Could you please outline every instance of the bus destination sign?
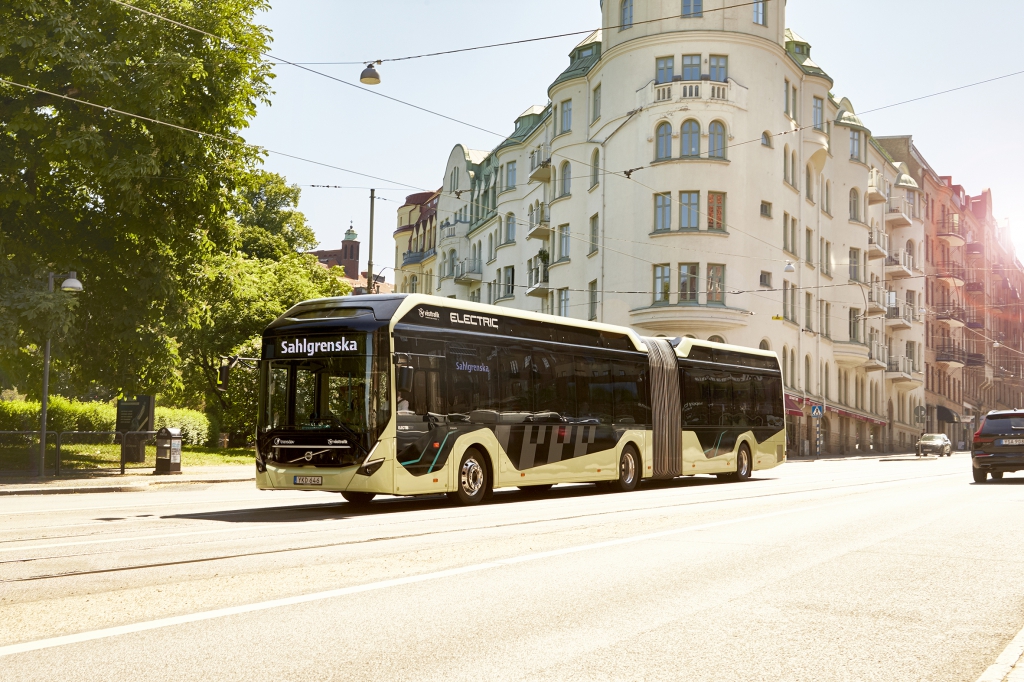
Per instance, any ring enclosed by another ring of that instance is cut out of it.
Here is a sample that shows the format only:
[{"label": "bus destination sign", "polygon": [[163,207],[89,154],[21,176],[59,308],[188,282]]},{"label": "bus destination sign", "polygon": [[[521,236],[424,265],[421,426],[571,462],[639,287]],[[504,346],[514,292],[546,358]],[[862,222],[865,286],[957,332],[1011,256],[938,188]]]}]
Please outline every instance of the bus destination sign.
[{"label": "bus destination sign", "polygon": [[344,337],[327,339],[321,338],[309,339],[305,338],[289,339],[280,339],[279,344],[280,357],[293,357],[298,356],[309,357],[359,352],[357,340]]}]

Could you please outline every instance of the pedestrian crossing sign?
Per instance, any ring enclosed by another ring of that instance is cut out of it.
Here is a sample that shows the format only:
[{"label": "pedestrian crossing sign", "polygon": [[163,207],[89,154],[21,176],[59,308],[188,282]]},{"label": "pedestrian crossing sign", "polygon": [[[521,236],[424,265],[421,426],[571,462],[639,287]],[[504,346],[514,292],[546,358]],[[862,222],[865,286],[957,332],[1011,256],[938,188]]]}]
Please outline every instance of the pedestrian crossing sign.
[{"label": "pedestrian crossing sign", "polygon": [[819,418],[823,417],[823,405],[814,405],[812,407],[811,416],[815,418]]}]

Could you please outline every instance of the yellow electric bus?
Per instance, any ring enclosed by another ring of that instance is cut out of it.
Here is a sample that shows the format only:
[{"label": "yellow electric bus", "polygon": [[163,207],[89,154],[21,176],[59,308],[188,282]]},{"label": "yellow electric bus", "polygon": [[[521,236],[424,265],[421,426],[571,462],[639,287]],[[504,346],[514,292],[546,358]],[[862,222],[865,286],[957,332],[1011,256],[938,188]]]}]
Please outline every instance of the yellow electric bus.
[{"label": "yellow electric bus", "polygon": [[481,502],[495,489],[515,486],[537,494],[559,483],[593,482],[615,491],[633,491],[641,480],[707,474],[738,481],[784,462],[786,435],[782,377],[775,353],[681,338],[644,338],[627,328],[416,294],[359,296],[308,301],[295,305],[267,328],[263,337],[256,463],[258,488],[339,491],[348,502],[366,504],[379,494],[410,496],[444,493],[465,506]]}]

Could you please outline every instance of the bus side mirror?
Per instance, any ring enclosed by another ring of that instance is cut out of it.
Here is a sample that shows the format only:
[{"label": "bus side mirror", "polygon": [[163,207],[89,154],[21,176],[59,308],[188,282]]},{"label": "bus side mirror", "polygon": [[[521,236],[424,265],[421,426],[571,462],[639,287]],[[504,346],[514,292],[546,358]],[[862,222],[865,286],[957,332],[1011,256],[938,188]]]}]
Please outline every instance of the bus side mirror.
[{"label": "bus side mirror", "polygon": [[218,376],[216,390],[220,392],[226,392],[228,384],[230,371],[230,364],[222,364],[218,370]]},{"label": "bus side mirror", "polygon": [[398,367],[398,390],[404,392],[408,392],[413,389],[415,372],[415,368],[412,366],[405,365]]}]

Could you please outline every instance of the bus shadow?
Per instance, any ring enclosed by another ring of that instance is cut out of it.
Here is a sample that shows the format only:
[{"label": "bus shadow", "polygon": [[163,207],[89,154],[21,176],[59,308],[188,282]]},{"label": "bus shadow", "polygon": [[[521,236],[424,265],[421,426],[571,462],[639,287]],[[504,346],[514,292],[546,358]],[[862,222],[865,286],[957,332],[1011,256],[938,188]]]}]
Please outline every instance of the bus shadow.
[{"label": "bus shadow", "polygon": [[[203,512],[163,515],[162,519],[204,520],[243,524],[289,523],[383,516],[402,513],[457,508],[444,494],[410,498],[385,498],[376,500],[367,505],[356,505],[343,501],[269,507],[220,510],[213,512]],[[552,501],[599,496],[618,497],[626,493],[611,493],[591,484],[564,484],[540,493],[511,488],[498,490],[482,504],[489,506],[508,505],[533,501]],[[734,482],[716,480],[712,477],[698,477],[694,476],[667,480],[645,481],[638,490],[665,490],[698,488],[729,485]],[[774,480],[770,477],[758,477],[747,480],[746,485]]]}]

